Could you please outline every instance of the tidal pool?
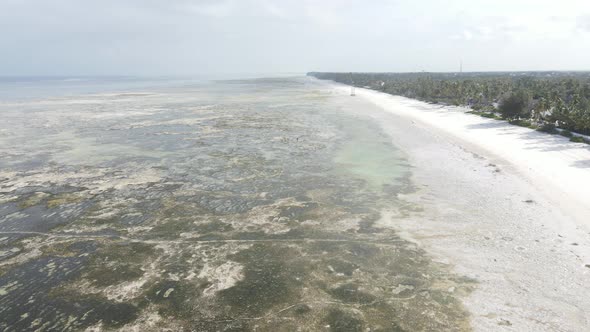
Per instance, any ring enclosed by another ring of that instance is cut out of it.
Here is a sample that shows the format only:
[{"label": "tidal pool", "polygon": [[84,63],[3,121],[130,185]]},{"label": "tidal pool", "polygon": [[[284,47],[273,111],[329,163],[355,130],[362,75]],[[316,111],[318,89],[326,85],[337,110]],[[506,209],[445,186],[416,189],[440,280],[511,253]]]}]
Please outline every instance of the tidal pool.
[{"label": "tidal pool", "polygon": [[468,316],[459,299],[473,287],[470,281],[449,272],[448,268],[432,261],[421,249],[399,237],[391,228],[379,227],[382,218],[405,218],[408,214],[383,216],[383,209],[408,210],[419,208],[398,199],[398,193],[411,192],[411,166],[377,124],[342,107],[342,99],[321,83],[304,78],[288,78],[214,82],[146,90],[142,93],[117,93],[0,103],[0,329],[7,331],[99,330],[136,329],[151,331],[468,331]]}]

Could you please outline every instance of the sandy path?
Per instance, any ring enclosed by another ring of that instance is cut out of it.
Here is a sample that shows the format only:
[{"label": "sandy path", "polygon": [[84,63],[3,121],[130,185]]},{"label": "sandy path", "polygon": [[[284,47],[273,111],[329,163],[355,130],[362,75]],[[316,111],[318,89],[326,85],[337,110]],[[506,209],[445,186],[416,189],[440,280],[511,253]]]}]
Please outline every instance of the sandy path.
[{"label": "sandy path", "polygon": [[357,98],[348,97],[349,88],[341,85],[332,85],[334,95],[342,100],[343,108],[355,110],[359,115],[372,117],[405,153],[413,166],[413,181],[418,189],[416,193],[405,198],[424,207],[424,211],[407,218],[398,218],[386,215],[381,226],[390,226],[425,249],[437,260],[452,265],[457,273],[477,280],[476,290],[463,302],[472,314],[472,327],[479,331],[590,331],[590,146],[572,143],[562,137],[549,135],[468,114],[461,108],[446,108],[364,89],[357,89]]}]

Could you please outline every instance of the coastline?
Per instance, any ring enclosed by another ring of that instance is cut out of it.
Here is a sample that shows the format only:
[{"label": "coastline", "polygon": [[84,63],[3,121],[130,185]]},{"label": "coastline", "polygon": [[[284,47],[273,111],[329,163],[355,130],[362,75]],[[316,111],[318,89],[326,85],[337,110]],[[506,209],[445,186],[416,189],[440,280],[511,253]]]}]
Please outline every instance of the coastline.
[{"label": "coastline", "polygon": [[393,228],[406,239],[413,241],[426,250],[435,260],[451,266],[457,273],[478,281],[475,291],[464,299],[464,304],[471,315],[471,326],[478,331],[500,330],[511,331],[578,331],[590,328],[590,301],[584,295],[590,291],[590,226],[586,217],[590,214],[590,203],[585,201],[590,195],[590,187],[582,185],[590,182],[590,150],[587,145],[573,143],[564,138],[465,113],[465,108],[443,107],[361,88],[356,89],[356,97],[347,97],[350,87],[329,81],[334,95],[344,99],[347,108],[356,108],[359,115],[372,117],[392,139],[393,143],[407,153],[414,168],[412,179],[417,188],[416,193],[402,197],[425,208],[407,218],[397,218],[394,211],[385,211],[380,226]]},{"label": "coastline", "polygon": [[[523,175],[536,182],[543,182],[543,187],[549,187],[553,190],[558,190],[559,194],[551,194],[562,202],[571,201],[576,202],[565,207],[573,207],[572,212],[585,217],[590,216],[590,186],[584,186],[579,184],[590,183],[590,148],[587,144],[570,142],[568,138],[539,132],[532,129],[512,125],[507,122],[484,118],[464,113],[470,109],[462,107],[453,107],[434,105],[419,101],[361,88],[356,95],[366,98],[389,112],[418,120],[427,125],[437,128],[485,150],[507,161],[518,168]],[[586,228],[590,228],[590,218],[577,218]],[[584,208],[581,212],[578,208]]]}]

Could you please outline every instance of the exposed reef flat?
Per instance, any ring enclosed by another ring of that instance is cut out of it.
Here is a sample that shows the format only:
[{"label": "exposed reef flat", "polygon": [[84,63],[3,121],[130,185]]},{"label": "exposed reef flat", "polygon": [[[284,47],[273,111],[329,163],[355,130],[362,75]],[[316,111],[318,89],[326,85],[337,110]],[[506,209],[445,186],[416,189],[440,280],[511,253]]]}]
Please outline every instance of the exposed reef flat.
[{"label": "exposed reef flat", "polygon": [[350,112],[325,85],[299,78],[223,82],[166,89],[137,94],[108,94],[0,104],[3,119],[0,128],[0,331],[102,330],[145,331],[460,331],[469,330],[469,315],[460,301],[476,286],[475,280],[452,272],[451,266],[435,261],[414,243],[400,237],[392,225],[423,209],[402,197],[416,190],[410,179],[412,167],[380,127],[362,115]]}]

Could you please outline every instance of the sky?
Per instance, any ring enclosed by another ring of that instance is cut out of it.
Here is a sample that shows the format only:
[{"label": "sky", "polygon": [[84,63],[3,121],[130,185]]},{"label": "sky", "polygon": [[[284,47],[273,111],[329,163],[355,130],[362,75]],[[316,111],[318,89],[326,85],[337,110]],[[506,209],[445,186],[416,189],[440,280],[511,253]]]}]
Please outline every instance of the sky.
[{"label": "sky", "polygon": [[461,60],[465,71],[549,70],[590,70],[590,0],[281,0],[0,0],[0,76],[31,75],[179,75],[186,76],[236,74],[304,73],[308,71],[368,71],[379,72],[458,71]]}]

